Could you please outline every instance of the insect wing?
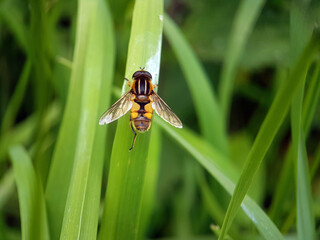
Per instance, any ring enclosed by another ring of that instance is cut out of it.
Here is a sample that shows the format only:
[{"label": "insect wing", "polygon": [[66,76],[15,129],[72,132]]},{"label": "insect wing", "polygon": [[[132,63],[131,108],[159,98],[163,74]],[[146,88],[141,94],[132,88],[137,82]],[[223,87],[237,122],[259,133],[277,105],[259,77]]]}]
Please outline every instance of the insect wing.
[{"label": "insect wing", "polygon": [[99,125],[108,124],[116,120],[128,112],[131,108],[133,104],[132,100],[134,96],[132,95],[130,91],[124,95],[107,110],[101,117],[99,121]]},{"label": "insect wing", "polygon": [[182,123],[180,120],[167,104],[160,98],[160,96],[155,93],[153,93],[151,97],[153,101],[152,106],[153,108],[160,117],[167,122],[175,127],[180,128],[182,128]]}]

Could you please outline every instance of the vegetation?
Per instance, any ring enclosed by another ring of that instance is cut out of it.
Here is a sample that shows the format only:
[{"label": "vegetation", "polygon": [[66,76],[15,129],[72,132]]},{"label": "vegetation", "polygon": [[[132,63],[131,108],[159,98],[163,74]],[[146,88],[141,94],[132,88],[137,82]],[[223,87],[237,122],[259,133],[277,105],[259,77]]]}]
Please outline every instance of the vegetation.
[{"label": "vegetation", "polygon": [[[320,5],[319,1],[282,0],[278,1],[242,0],[163,1],[159,0],[114,1],[96,0],[44,1],[1,0],[0,5],[0,120],[0,239],[10,240],[81,239],[241,239],[320,239],[320,74]],[[151,130],[138,136],[134,149],[129,152],[133,137],[128,114],[108,126],[99,126],[99,118],[107,108],[129,89],[124,78],[129,79],[141,66],[152,74],[156,90],[180,118],[185,126],[177,130],[154,114]]]}]

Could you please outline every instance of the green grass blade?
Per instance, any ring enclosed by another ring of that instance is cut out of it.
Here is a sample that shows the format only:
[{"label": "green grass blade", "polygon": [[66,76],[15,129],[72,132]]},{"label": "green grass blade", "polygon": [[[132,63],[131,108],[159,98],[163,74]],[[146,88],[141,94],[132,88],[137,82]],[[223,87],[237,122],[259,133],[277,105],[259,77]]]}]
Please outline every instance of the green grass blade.
[{"label": "green grass blade", "polygon": [[315,225],[312,207],[310,183],[309,173],[308,166],[308,161],[304,138],[302,130],[302,126],[301,117],[302,108],[303,92],[304,88],[299,89],[299,94],[295,98],[293,102],[291,115],[292,129],[293,148],[296,165],[296,177],[297,215],[297,225],[298,239],[302,240],[306,239],[310,240],[315,239]]},{"label": "green grass blade", "polygon": [[149,151],[147,158],[147,162],[145,178],[142,193],[142,198],[140,208],[140,222],[138,231],[139,235],[136,239],[143,239],[144,235],[148,229],[152,211],[155,205],[155,197],[156,193],[158,176],[161,144],[160,129],[158,125],[153,125],[152,131],[150,136]]},{"label": "green grass blade", "polygon": [[[293,187],[289,189],[288,187],[291,183],[294,176],[294,165],[293,148],[291,143],[284,159],[285,164],[282,168],[281,174],[277,185],[272,204],[270,208],[270,214],[269,214],[271,218],[277,220],[278,217],[282,212],[284,208],[283,204],[287,198],[291,196],[290,192],[291,193],[294,188]],[[318,62],[312,76],[306,95],[303,105],[302,121],[303,123],[303,131],[305,135],[305,138],[307,138],[310,132],[311,123],[314,118],[316,107],[318,106],[320,97],[320,80],[319,78],[320,62]]]},{"label": "green grass blade", "polygon": [[266,0],[242,0],[239,7],[234,20],[232,29],[223,66],[221,76],[219,83],[219,98],[224,119],[228,119],[230,108],[232,94],[232,90],[235,79],[237,68],[242,54],[245,48],[245,45],[253,29],[255,23]]},{"label": "green grass blade", "polygon": [[[139,231],[140,217],[140,211],[147,161],[150,132],[142,134],[138,134],[136,143],[134,148],[131,152],[127,151],[130,147],[133,139],[133,134],[129,126],[129,114],[118,120],[118,124],[114,141],[111,158],[104,212],[99,239],[137,239],[140,235]],[[133,73],[143,67],[153,75],[153,84],[157,84],[159,76],[160,58],[161,51],[163,16],[163,2],[160,0],[136,0],[134,8],[132,24],[129,46],[125,77],[130,79]],[[124,80],[123,93],[125,92],[126,83]]]},{"label": "green grass blade", "polygon": [[[29,144],[32,140],[33,134],[37,127],[36,117],[36,113],[35,113],[22,122],[17,125],[10,131],[0,136],[0,162],[1,162],[7,159],[8,149],[9,151],[10,146],[18,144]],[[44,126],[54,126],[59,120],[60,111],[60,107],[54,102],[47,110],[45,114],[44,121]]]},{"label": "green grass blade", "polygon": [[[98,128],[95,135],[92,157],[88,179],[88,184],[84,208],[84,215],[86,216],[82,221],[81,234],[81,239],[96,239],[97,233],[100,210],[100,198],[102,178],[103,170],[104,158],[106,147],[106,129]],[[103,52],[104,56],[103,66],[108,66],[103,68],[103,82],[102,80],[99,109],[96,120],[100,117],[100,113],[105,110],[105,106],[110,104],[110,97],[105,97],[111,95],[111,87],[113,79],[113,72],[115,48],[114,37],[111,15],[108,6],[103,4],[103,1],[99,1],[101,14],[99,14],[99,23],[96,28],[100,29],[105,28],[104,34],[105,34],[104,44],[106,49],[109,49]]]},{"label": "green grass blade", "polygon": [[15,36],[16,40],[25,51],[28,51],[29,37],[29,29],[28,31],[29,26],[27,25],[23,15],[23,11],[22,10],[18,8],[23,8],[15,1],[7,0],[3,0],[0,4],[0,18],[4,20]]},{"label": "green grass blade", "polygon": [[13,169],[10,169],[1,177],[0,182],[0,210],[1,212],[5,204],[10,198],[10,197],[14,190],[14,174]]},{"label": "green grass blade", "polygon": [[16,88],[11,99],[9,103],[5,114],[2,121],[1,128],[1,132],[2,134],[10,129],[14,123],[17,114],[22,102],[28,84],[31,67],[31,61],[28,59],[25,63],[23,70]]},{"label": "green grass blade", "polygon": [[85,13],[85,9],[80,9],[84,12],[78,12],[76,42],[74,53],[73,69],[70,82],[68,96],[63,118],[54,152],[47,183],[46,192],[46,198],[48,211],[48,215],[50,227],[50,232],[52,239],[58,239],[60,235],[62,222],[69,185],[75,153],[75,148],[77,137],[77,130],[79,126],[80,107],[83,79],[84,64],[86,52],[82,50],[86,48],[88,33],[88,17]]},{"label": "green grass blade", "polygon": [[[104,90],[110,91],[110,86],[104,84],[104,89],[102,89],[103,84],[102,82],[107,80],[111,83],[110,79],[104,79],[105,69],[105,64],[111,61],[106,62],[105,54],[112,57],[114,55],[107,52],[113,51],[112,41],[109,41],[107,45],[105,40],[111,37],[110,13],[107,12],[105,2],[101,0],[95,1],[80,1],[80,9],[85,9],[89,19],[88,30],[89,37],[86,48],[82,50],[86,52],[86,59],[84,65],[83,87],[80,110],[80,114],[78,136],[76,144],[74,165],[65,210],[60,239],[92,239],[96,237],[100,202],[99,199],[99,194],[101,187],[101,181],[104,155],[103,146],[103,135],[96,139],[96,131],[98,131],[98,117],[100,113],[102,96],[106,96]],[[94,153],[93,150],[101,150]],[[99,148],[93,144],[98,144]],[[98,164],[99,168],[93,164]],[[111,66],[109,65],[109,71]]]},{"label": "green grass blade", "polygon": [[[297,211],[297,230],[298,240],[306,239],[310,240],[315,239],[315,224],[312,207],[309,172],[308,167],[308,159],[305,144],[302,117],[302,107],[304,92],[304,85],[299,88],[297,93],[293,100],[291,110],[291,121],[292,143],[293,155],[295,160],[296,172],[296,193],[297,201],[296,205]],[[308,23],[308,4],[301,1],[293,1],[291,11],[291,24],[290,22],[291,38],[293,58],[295,60],[307,43],[312,33],[312,29]]]},{"label": "green grass blade", "polygon": [[229,205],[224,221],[219,239],[223,239],[228,229],[237,213],[243,199],[249,188],[253,178],[261,163],[270,145],[282,122],[287,112],[289,106],[296,92],[301,85],[305,81],[305,77],[310,64],[314,56],[318,51],[319,47],[319,39],[320,35],[316,30],[308,45],[304,50],[302,54],[290,75],[282,85],[279,90],[260,129],[249,154]]},{"label": "green grass blade", "polygon": [[166,14],[164,24],[164,33],[177,57],[187,81],[195,106],[199,119],[201,132],[209,142],[216,146],[224,152],[227,153],[227,137],[223,127],[223,117],[218,104],[209,80],[202,67],[191,48],[174,22]]},{"label": "green grass blade", "polygon": [[302,114],[304,130],[306,137],[308,136],[310,131],[310,127],[316,111],[317,106],[319,106],[320,94],[320,62],[319,60],[316,64],[314,72],[311,78],[310,82],[303,105],[303,114]]},{"label": "green grass blade", "polygon": [[10,148],[10,155],[13,165],[14,173],[17,185],[19,198],[20,209],[21,215],[22,235],[22,239],[27,240],[42,240],[49,239],[49,232],[46,212],[45,201],[43,191],[40,181],[33,168],[31,159],[30,158],[25,150],[22,146],[18,145]]},{"label": "green grass blade", "polygon": [[320,143],[319,143],[316,148],[317,150],[314,155],[314,157],[311,168],[310,167],[311,171],[310,174],[312,181],[316,175],[316,173],[320,165]]},{"label": "green grass blade", "polygon": [[[230,195],[233,193],[235,187],[236,179],[239,174],[236,167],[223,155],[217,150],[209,146],[206,142],[191,131],[186,128],[179,130],[167,125],[158,118],[155,118],[156,122],[174,139],[186,149],[224,188]],[[283,238],[280,232],[274,224],[257,204],[248,196],[246,196],[241,206],[244,211],[260,232],[262,236],[266,239],[274,240]]]},{"label": "green grass blade", "polygon": [[[79,6],[77,24],[76,43],[75,47],[73,65],[67,102],[51,166],[47,184],[46,195],[51,233],[52,239],[58,239],[60,235],[70,181],[71,181],[72,170],[76,156],[76,147],[78,146],[77,160],[79,160],[80,142],[88,140],[88,144],[91,148],[84,148],[84,153],[86,153],[86,159],[82,158],[84,164],[87,165],[89,160],[93,160],[90,164],[97,164],[88,172],[82,168],[83,173],[86,177],[86,183],[89,187],[86,195],[88,198],[82,198],[84,206],[84,214],[96,216],[99,204],[88,205],[87,199],[91,199],[96,204],[97,200],[92,198],[99,196],[99,192],[101,181],[99,181],[102,169],[97,169],[97,166],[102,166],[102,159],[104,155],[104,137],[107,130],[101,129],[95,134],[100,113],[105,105],[109,105],[109,100],[111,93],[111,81],[112,77],[114,56],[113,35],[111,28],[111,20],[108,12],[106,12],[106,7],[102,1],[79,1]],[[78,138],[78,130],[84,135],[88,136],[90,140],[85,138]],[[82,222],[90,221],[94,216],[89,216]],[[97,225],[97,218],[95,218],[90,224]],[[94,227],[88,227],[92,230],[87,234],[93,234]],[[77,189],[83,194],[85,190],[85,184],[83,189]],[[94,140],[94,153],[92,156],[92,144]],[[88,207],[94,208],[94,210],[87,212]],[[85,80],[87,89],[82,88]],[[81,110],[88,110],[88,116]],[[74,185],[79,187],[80,182]],[[80,128],[80,117],[82,124]],[[89,121],[86,123],[86,116]],[[79,175],[75,174],[74,179]]]}]

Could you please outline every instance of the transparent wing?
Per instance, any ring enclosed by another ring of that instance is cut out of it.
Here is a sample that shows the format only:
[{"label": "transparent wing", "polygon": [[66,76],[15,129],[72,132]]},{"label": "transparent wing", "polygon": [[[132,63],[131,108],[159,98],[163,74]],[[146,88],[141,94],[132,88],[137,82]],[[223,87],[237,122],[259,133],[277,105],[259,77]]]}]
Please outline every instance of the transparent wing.
[{"label": "transparent wing", "polygon": [[182,128],[182,123],[180,120],[167,104],[160,98],[160,96],[155,93],[154,92],[151,96],[152,102],[153,100],[152,106],[153,108],[159,116],[167,122],[174,126],[178,128]]},{"label": "transparent wing", "polygon": [[132,101],[134,97],[129,91],[124,95],[107,110],[101,117],[99,121],[99,125],[108,124],[116,120],[128,112],[131,108],[133,103],[132,102]]}]

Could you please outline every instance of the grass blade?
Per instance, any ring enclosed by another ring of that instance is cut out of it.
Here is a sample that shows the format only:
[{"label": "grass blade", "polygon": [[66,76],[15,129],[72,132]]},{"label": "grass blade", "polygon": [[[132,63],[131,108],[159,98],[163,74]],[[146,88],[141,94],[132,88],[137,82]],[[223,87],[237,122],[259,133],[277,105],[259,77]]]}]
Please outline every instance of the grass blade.
[{"label": "grass blade", "polygon": [[244,51],[245,45],[262,8],[266,0],[242,0],[235,17],[228,44],[227,51],[223,66],[220,80],[219,93],[219,97],[222,111],[224,119],[228,119],[229,111],[231,102],[232,90],[235,78],[237,67],[239,63],[241,55]]},{"label": "grass blade", "polygon": [[195,55],[180,31],[173,21],[166,14],[164,24],[164,33],[175,53],[178,59],[188,84],[195,106],[199,119],[201,132],[209,142],[216,146],[227,154],[228,150],[227,137],[223,127],[223,120],[221,112],[208,78],[201,66]]},{"label": "grass blade", "polygon": [[6,172],[7,173],[3,175],[0,180],[0,210],[2,211],[3,208],[6,202],[8,201],[9,197],[14,190],[14,173],[12,169],[10,169],[10,170]]},{"label": "grass blade", "polygon": [[18,8],[22,7],[18,5],[17,2],[9,0],[5,0],[0,2],[0,15],[1,19],[3,19],[14,34],[17,41],[20,45],[25,51],[28,51],[28,47],[30,39],[29,33],[28,29],[29,27],[24,19],[23,12]]},{"label": "grass blade", "polygon": [[[105,147],[106,143],[106,129],[98,128],[95,135],[94,143],[91,160],[90,169],[88,177],[88,186],[86,192],[86,196],[83,215],[86,216],[82,221],[81,234],[81,239],[96,239],[97,233],[100,210],[100,198],[102,178],[103,171],[104,157],[106,149]],[[111,14],[107,5],[104,5],[104,1],[99,1],[99,11],[103,11],[99,19],[99,24],[96,26],[101,34],[101,29],[105,28],[104,35],[105,33],[104,45],[107,50],[103,51],[104,59],[102,66],[109,66],[103,68],[103,79],[101,87],[100,101],[98,113],[96,120],[99,118],[101,112],[105,111],[105,105],[110,105],[110,97],[106,98],[107,93],[109,97],[111,93],[111,86],[113,78],[113,72],[115,49],[114,36],[112,24]]]},{"label": "grass blade", "polygon": [[[36,113],[35,113],[22,122],[17,125],[10,131],[5,134],[0,136],[0,162],[5,161],[9,150],[10,146],[18,144],[28,144],[32,141],[32,137],[34,132],[38,126],[36,120]],[[44,121],[44,125],[47,130],[52,126],[56,125],[59,120],[60,114],[60,107],[54,102],[47,110],[45,114]]]},{"label": "grass blade", "polygon": [[[114,52],[113,36],[111,19],[104,2],[100,1],[79,1],[75,52],[67,103],[55,150],[48,180],[46,195],[50,223],[51,235],[54,240],[59,238],[66,205],[68,191],[74,164],[76,170],[74,170],[72,191],[74,194],[70,193],[69,203],[74,202],[79,208],[73,207],[74,218],[70,216],[65,218],[65,222],[82,220],[81,232],[68,232],[66,226],[64,232],[65,236],[78,235],[96,237],[99,203],[98,198],[100,193],[100,189],[105,140],[106,129],[101,129],[96,134],[97,120],[103,107],[108,104],[111,93],[111,82],[113,70]],[[82,176],[85,183],[80,187],[80,181],[76,184],[76,179]],[[81,144],[85,144],[84,140],[88,143],[81,154]],[[77,201],[73,199],[77,194],[82,196]],[[78,214],[87,216],[82,219]],[[91,205],[86,201],[92,201]]]},{"label": "grass blade", "polygon": [[249,188],[253,178],[261,163],[270,145],[282,122],[287,112],[289,106],[297,90],[303,83],[310,64],[316,52],[318,52],[320,35],[316,30],[313,36],[307,47],[306,47],[290,75],[282,85],[278,92],[260,129],[249,154],[229,205],[224,221],[219,239],[223,239],[237,212],[245,195]]},{"label": "grass blade", "polygon": [[[304,85],[300,88],[299,88],[297,93],[293,100],[291,110],[291,121],[292,143],[293,155],[295,160],[296,172],[296,193],[297,201],[296,205],[297,211],[297,230],[298,240],[306,239],[310,240],[315,239],[315,223],[312,208],[311,194],[309,173],[308,166],[308,161],[304,137],[302,117],[302,108],[304,92]],[[292,48],[291,51],[294,54],[294,60],[303,49],[311,35],[312,29],[308,23],[308,3],[300,1],[293,1],[291,11],[291,20],[290,24]]]},{"label": "grass blade", "polygon": [[[157,118],[156,117],[156,122],[173,138],[185,148],[224,188],[231,196],[235,187],[236,179],[239,174],[236,167],[217,150],[211,147],[202,139],[186,128],[179,130],[173,128],[167,125]],[[241,206],[244,211],[260,232],[265,239],[283,239],[283,238],[280,232],[274,224],[258,205],[248,196],[246,196]]]},{"label": "grass blade", "polygon": [[25,63],[23,71],[20,77],[19,81],[12,97],[9,104],[8,105],[7,109],[2,121],[1,128],[1,132],[2,134],[9,130],[12,126],[14,123],[17,114],[22,102],[28,84],[31,67],[31,61],[28,59]]},{"label": "grass blade", "polygon": [[[108,85],[104,84],[104,89],[101,88],[104,80],[105,54],[113,49],[110,40],[109,45],[105,42],[110,36],[111,29],[110,20],[110,16],[106,9],[105,2],[101,0],[95,1],[80,1],[80,8],[85,9],[89,18],[88,31],[89,36],[86,48],[86,59],[84,65],[83,87],[80,110],[80,114],[78,136],[76,144],[75,157],[72,175],[64,216],[60,239],[92,239],[96,237],[100,202],[99,199],[99,194],[101,187],[102,167],[104,152],[101,148],[104,144],[97,143],[102,151],[93,153],[96,132],[98,127],[97,121],[99,114],[99,106],[102,95],[105,97],[103,90],[111,89]],[[100,139],[96,138],[97,142],[103,140],[103,135],[100,135]],[[99,163],[100,168],[96,169],[95,160]],[[104,27],[107,22],[109,27]]]},{"label": "grass blade", "polygon": [[149,223],[152,211],[155,204],[155,197],[156,193],[158,176],[161,145],[160,129],[158,125],[154,125],[151,133],[149,147],[149,151],[147,159],[146,173],[142,193],[142,198],[140,207],[140,214],[139,212],[140,218],[139,230],[138,232],[140,236],[137,237],[137,239],[143,239],[145,233],[150,224]]},{"label": "grass blade", "polygon": [[13,165],[14,173],[17,185],[19,198],[20,209],[21,215],[22,235],[22,239],[27,240],[42,240],[49,239],[49,233],[46,210],[44,196],[42,187],[40,181],[33,168],[31,159],[30,158],[25,150],[22,146],[18,145],[10,148],[10,155]]},{"label": "grass blade", "polygon": [[320,95],[320,62],[319,60],[316,64],[314,72],[311,78],[311,80],[308,88],[304,102],[303,109],[303,116],[302,114],[304,129],[305,134],[306,132],[306,137],[308,136],[310,131],[310,127],[316,111],[317,106],[319,105]]},{"label": "grass blade", "polygon": [[86,15],[86,9],[79,8],[78,13],[77,25],[76,42],[74,53],[73,66],[69,88],[68,97],[64,113],[63,118],[54,152],[47,183],[46,192],[46,197],[51,238],[54,239],[58,239],[60,235],[62,222],[65,208],[65,204],[69,187],[69,183],[71,178],[72,169],[75,153],[75,149],[77,137],[77,130],[79,126],[81,96],[83,83],[84,65],[86,52],[82,50],[86,48],[88,35],[88,15]]},{"label": "grass blade", "polygon": [[[137,239],[140,235],[139,230],[141,205],[147,160],[150,133],[139,134],[134,148],[130,153],[128,150],[132,143],[133,135],[129,125],[129,116],[127,115],[119,120],[113,145],[110,166],[104,212],[99,239]],[[153,84],[158,84],[160,60],[162,36],[163,4],[162,0],[136,0],[134,8],[132,24],[129,46],[125,77],[131,79],[132,74],[140,68],[138,67],[143,67],[153,75]],[[123,93],[125,92],[126,80],[123,86]]]},{"label": "grass blade", "polygon": [[[284,209],[283,204],[285,202],[286,198],[290,197],[294,187],[288,188],[294,177],[294,164],[293,149],[292,144],[289,147],[284,160],[285,164],[282,168],[281,174],[277,185],[272,204],[270,208],[270,212],[269,216],[273,219],[277,219]],[[314,118],[316,107],[318,104],[320,96],[320,82],[319,78],[320,62],[318,62],[312,76],[306,95],[303,105],[303,113],[302,117],[303,125],[303,131],[305,135],[305,138],[307,138],[310,132],[310,128],[313,117]]]},{"label": "grass blade", "polygon": [[310,183],[307,154],[305,147],[305,143],[304,138],[302,131],[302,127],[301,116],[302,108],[303,92],[304,88],[301,88],[298,95],[294,100],[291,114],[292,130],[293,147],[294,155],[296,162],[296,177],[297,215],[297,227],[298,239],[302,240],[306,239],[310,240],[315,239],[315,225],[312,207]]}]

